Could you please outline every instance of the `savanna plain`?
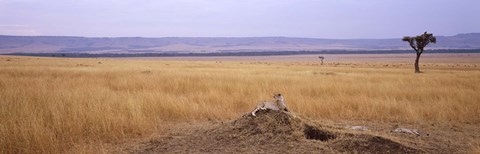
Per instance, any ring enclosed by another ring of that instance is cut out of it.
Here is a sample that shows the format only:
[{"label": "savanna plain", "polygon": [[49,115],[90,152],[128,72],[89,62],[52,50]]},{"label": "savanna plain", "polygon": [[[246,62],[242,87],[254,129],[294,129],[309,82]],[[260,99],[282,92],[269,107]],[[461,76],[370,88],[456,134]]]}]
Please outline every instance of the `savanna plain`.
[{"label": "savanna plain", "polygon": [[[256,57],[176,58],[137,58],[133,59],[79,58],[60,58],[0,56],[0,153],[139,153],[156,151],[138,151],[140,145],[167,137],[187,135],[189,131],[205,129],[240,118],[253,109],[258,102],[265,100],[271,100],[274,93],[281,93],[285,98],[290,111],[294,114],[341,131],[383,136],[412,147],[417,147],[425,152],[441,152],[434,149],[446,149],[442,152],[480,153],[480,54],[426,54],[420,60],[420,68],[424,73],[415,74],[413,67],[414,54],[384,55],[326,55],[323,66],[316,55]],[[392,133],[390,130],[396,127],[414,128],[419,130],[420,136]],[[359,132],[344,128],[348,125],[368,126],[368,131]]]}]

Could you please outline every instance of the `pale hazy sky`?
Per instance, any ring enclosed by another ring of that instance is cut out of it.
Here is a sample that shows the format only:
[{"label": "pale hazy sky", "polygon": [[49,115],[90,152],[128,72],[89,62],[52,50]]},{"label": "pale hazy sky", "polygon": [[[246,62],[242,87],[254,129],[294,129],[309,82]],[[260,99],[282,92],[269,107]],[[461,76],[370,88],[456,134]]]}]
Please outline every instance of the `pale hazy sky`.
[{"label": "pale hazy sky", "polygon": [[407,35],[414,35],[422,33],[427,30],[437,35],[454,35],[460,33],[480,32],[480,0],[0,0],[0,35],[43,35],[54,36],[133,37],[137,36],[146,37],[188,36],[199,37],[234,37],[257,36],[278,36],[324,38],[397,38]]}]

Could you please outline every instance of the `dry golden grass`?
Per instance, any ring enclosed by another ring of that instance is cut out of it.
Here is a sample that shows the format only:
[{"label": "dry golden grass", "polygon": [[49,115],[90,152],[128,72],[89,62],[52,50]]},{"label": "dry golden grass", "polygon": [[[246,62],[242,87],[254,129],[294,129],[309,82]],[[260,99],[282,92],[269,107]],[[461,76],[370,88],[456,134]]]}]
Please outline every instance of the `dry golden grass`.
[{"label": "dry golden grass", "polygon": [[195,121],[232,119],[251,110],[258,101],[269,99],[274,92],[284,93],[291,111],[313,118],[380,121],[395,121],[409,123],[480,123],[480,68],[475,64],[453,67],[447,64],[425,64],[421,69],[427,73],[414,74],[412,64],[350,63],[332,63],[322,66],[318,63],[286,62],[242,62],[134,60],[106,59],[68,59],[17,57],[0,57],[0,153],[58,153],[77,148],[95,151],[89,144],[112,142],[119,139],[151,133],[160,129],[165,121]]}]

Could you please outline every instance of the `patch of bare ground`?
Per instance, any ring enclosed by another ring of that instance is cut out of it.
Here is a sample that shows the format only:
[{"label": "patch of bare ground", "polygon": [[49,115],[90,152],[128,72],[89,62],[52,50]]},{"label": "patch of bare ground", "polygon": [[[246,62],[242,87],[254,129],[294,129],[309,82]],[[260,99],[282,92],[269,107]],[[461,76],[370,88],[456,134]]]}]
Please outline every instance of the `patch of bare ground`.
[{"label": "patch of bare ground", "polygon": [[[450,130],[435,130],[433,126],[416,126],[420,128],[420,135],[396,133],[391,131],[395,124],[387,124],[365,123],[369,129],[366,131],[353,130],[345,128],[343,123],[339,122],[334,123],[327,121],[322,122],[309,120],[308,118],[303,117],[293,114],[277,111],[265,110],[267,111],[260,111],[256,117],[247,114],[233,121],[225,122],[200,123],[189,125],[180,125],[170,128],[168,135],[149,138],[142,142],[130,145],[125,148],[120,152],[135,153],[467,153],[471,147],[466,140],[462,141],[457,139],[463,134]],[[413,127],[409,125],[403,125],[401,126]],[[478,134],[469,134],[474,135],[478,138]],[[456,126],[450,126],[452,130]],[[438,129],[445,129],[443,126]],[[464,130],[475,132],[474,130]]]}]

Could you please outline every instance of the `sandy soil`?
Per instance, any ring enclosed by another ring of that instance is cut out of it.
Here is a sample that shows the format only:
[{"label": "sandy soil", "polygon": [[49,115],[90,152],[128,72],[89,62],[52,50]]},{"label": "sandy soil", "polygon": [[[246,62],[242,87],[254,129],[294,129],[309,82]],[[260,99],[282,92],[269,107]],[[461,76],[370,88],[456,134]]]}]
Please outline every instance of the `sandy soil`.
[{"label": "sandy soil", "polygon": [[[440,126],[432,124],[413,125],[394,123],[350,122],[328,121],[313,121],[294,113],[288,113],[268,110],[259,112],[256,118],[247,114],[235,120],[226,122],[178,123],[169,127],[165,134],[146,138],[135,142],[124,143],[115,153],[467,153],[471,152],[472,146],[478,146],[470,143],[480,140],[480,132],[476,131],[476,125],[465,124],[461,126],[453,125],[446,125]],[[396,128],[402,128],[417,129],[420,134],[399,133],[392,131]],[[366,126],[368,130],[353,130],[349,126]]]}]

